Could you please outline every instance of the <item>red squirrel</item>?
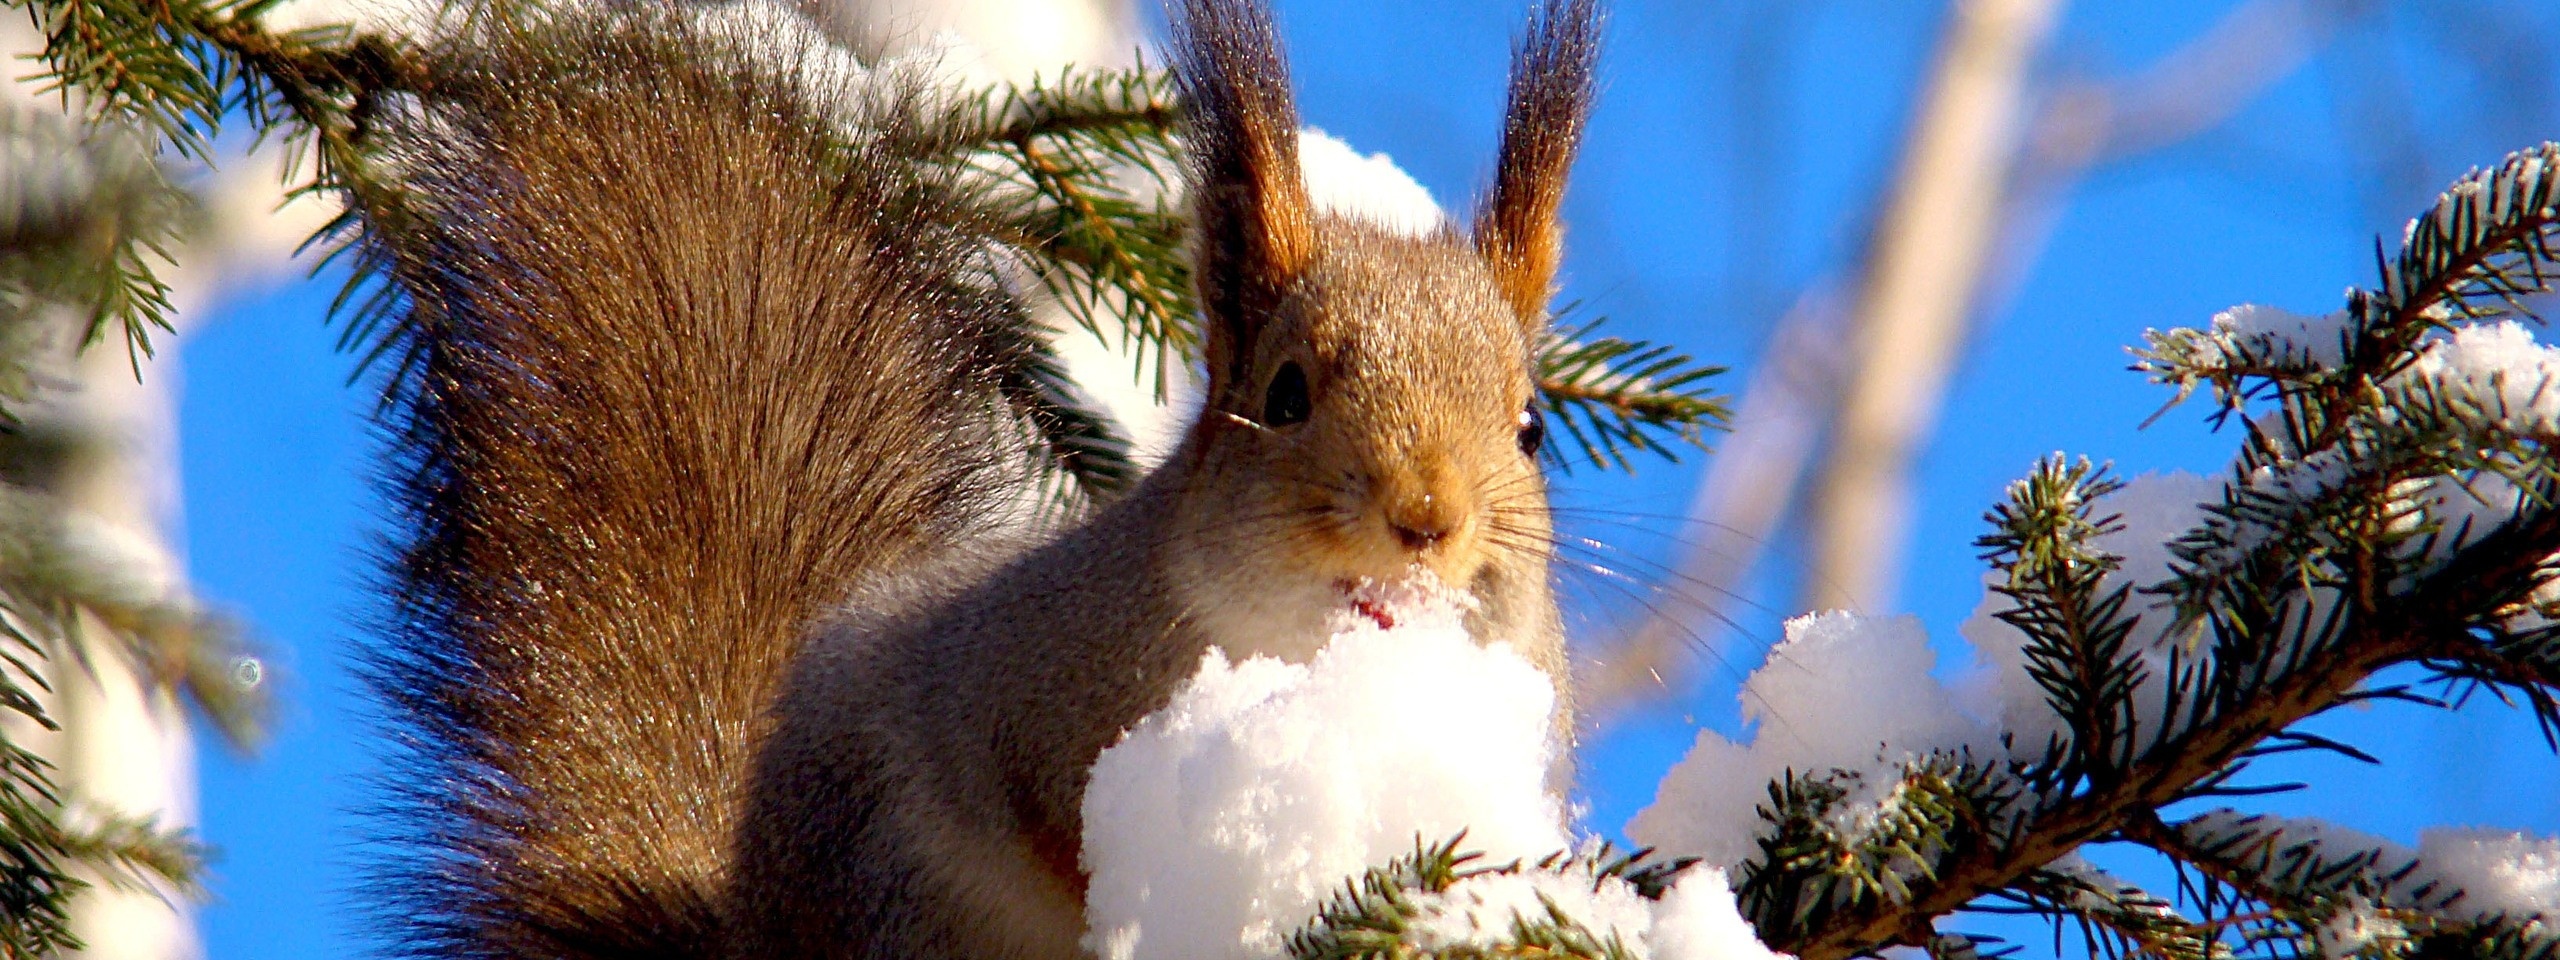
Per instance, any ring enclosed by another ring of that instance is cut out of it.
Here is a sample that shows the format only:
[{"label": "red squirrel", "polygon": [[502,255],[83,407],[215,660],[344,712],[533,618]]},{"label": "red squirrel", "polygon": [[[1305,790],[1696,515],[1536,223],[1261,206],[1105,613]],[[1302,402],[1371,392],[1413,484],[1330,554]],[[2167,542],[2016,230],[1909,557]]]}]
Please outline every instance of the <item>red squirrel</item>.
[{"label": "red squirrel", "polygon": [[1209,651],[1304,657],[1277,639],[1310,635],[1359,583],[1429,571],[1473,598],[1468,626],[1479,642],[1508,642],[1563,683],[1533,372],[1561,249],[1558,208],[1592,93],[1599,16],[1594,0],[1542,0],[1516,52],[1495,180],[1471,226],[1414,237],[1312,207],[1297,159],[1298,119],[1277,36],[1261,0],[1172,0],[1206,385],[1201,412],[1167,460],[1125,496],[1041,533],[1011,523],[1033,469],[1001,380],[1040,330],[990,254],[988,201],[951,166],[916,162],[911,145],[933,140],[932,90],[894,70],[793,77],[790,44],[663,6],[597,8],[485,28],[438,57],[418,95],[384,120],[400,199],[370,208],[372,245],[410,305],[414,369],[393,410],[396,501],[406,531],[391,565],[392,638],[372,664],[404,753],[391,777],[399,853],[380,881],[410,954],[444,958],[1078,957],[1084,926],[1077,823],[1088,768],[1102,749],[1169,698]]}]

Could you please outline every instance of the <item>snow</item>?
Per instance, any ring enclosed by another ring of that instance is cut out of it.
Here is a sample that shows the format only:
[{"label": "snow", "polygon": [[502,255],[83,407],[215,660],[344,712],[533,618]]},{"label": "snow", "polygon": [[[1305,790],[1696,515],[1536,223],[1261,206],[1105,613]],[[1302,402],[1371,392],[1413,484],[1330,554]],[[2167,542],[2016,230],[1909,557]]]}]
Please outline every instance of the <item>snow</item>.
[{"label": "snow", "polygon": [[[1258,656],[1233,663],[1215,649],[1167,707],[1144,719],[1095,763],[1084,806],[1084,864],[1089,873],[1087,949],[1109,960],[1264,958],[1280,956],[1285,937],[1310,921],[1325,898],[1368,869],[1465,830],[1464,849],[1484,852],[1484,864],[1535,860],[1579,845],[1550,780],[1558,751],[1552,683],[1506,645],[1477,646],[1460,625],[1466,599],[1442,588],[1409,585],[1364,589],[1361,601],[1388,607],[1394,628],[1348,612],[1335,618],[1324,646],[1304,665]],[[1471,877],[1438,896],[1414,936],[1444,946],[1507,936],[1514,916],[1543,917],[1550,902],[1595,930],[1614,931],[1638,956],[1685,960],[1770,960],[1741,918],[1722,874],[1703,869],[1684,875],[1663,902],[1647,903],[1622,881],[1574,873]]]},{"label": "snow", "polygon": [[1932,751],[1996,742],[1996,731],[1979,713],[1965,710],[1954,692],[1932,675],[1937,660],[1916,617],[1872,617],[1832,611],[1792,619],[1765,663],[1745,680],[1741,693],[1745,719],[1756,724],[1755,737],[1746,746],[1711,730],[1701,730],[1690,753],[1664,777],[1654,803],[1639,813],[1626,829],[1630,839],[1670,855],[1697,856],[1714,865],[1737,865],[1757,850],[1753,841],[1763,825],[1754,810],[1766,800],[1768,784],[1790,770],[1818,773],[1836,769],[1859,772],[1865,795],[1852,794],[1851,806],[1881,803],[1902,764]]},{"label": "snow", "polygon": [[2560,839],[2537,837],[2517,831],[2482,829],[2430,828],[2421,832],[2417,857],[2425,870],[2461,888],[2466,894],[2458,905],[2476,917],[2536,918],[2547,923],[2560,922]]},{"label": "snow", "polygon": [[1759,942],[1754,931],[1742,917],[1724,871],[1700,866],[1683,875],[1657,905],[1648,942],[1658,960],[1777,960],[1788,955],[1773,952]]},{"label": "snow", "polygon": [[1508,935],[1516,918],[1544,918],[1551,907],[1578,920],[1597,937],[1614,937],[1634,955],[1662,960],[1778,960],[1784,956],[1764,947],[1741,915],[1724,871],[1700,866],[1682,875],[1660,901],[1646,901],[1627,883],[1611,878],[1594,880],[1585,874],[1524,873],[1483,875],[1463,880],[1424,907],[1439,912],[1417,923],[1412,945],[1426,949],[1492,945]]},{"label": "snow", "polygon": [[2245,303],[2217,314],[2211,321],[2211,332],[2229,355],[2239,356],[2243,350],[2254,355],[2330,367],[2343,362],[2349,330],[2345,313],[2339,312],[2316,317],[2297,314],[2270,306]]},{"label": "snow", "polygon": [[1446,229],[1447,218],[1431,194],[1383,153],[1363,156],[1345,142],[1310,126],[1300,131],[1299,154],[1302,175],[1312,203],[1319,211],[1369,222],[1401,235],[1421,237]]},{"label": "snow", "polygon": [[2366,898],[2353,898],[2342,909],[2309,931],[2319,955],[2334,960],[2365,955],[2377,945],[2405,943],[2409,936],[2409,929]]},{"label": "snow", "polygon": [[2421,384],[2479,399],[2484,404],[2486,423],[2519,433],[2548,437],[2560,434],[2560,365],[2560,350],[2538,344],[2530,328],[2512,320],[2466,326],[2430,339],[2415,362],[2393,380],[2403,391]]},{"label": "snow", "polygon": [[[2421,830],[2417,849],[2327,821],[2246,814],[2222,809],[2201,816],[2182,829],[2222,834],[2244,831],[2271,837],[2275,847],[2312,843],[2326,860],[2339,861],[2367,852],[2372,856],[2371,877],[2400,877],[2314,934],[2325,948],[2335,943],[2341,956],[2374,939],[2399,935],[2399,925],[2376,915],[2378,911],[2422,910],[2458,921],[2476,922],[2500,918],[2516,921],[2560,922],[2560,840],[2510,830],[2436,827]],[[2461,897],[2441,904],[2444,891],[2461,890]]]},{"label": "snow", "polygon": [[447,37],[464,19],[453,15],[453,6],[424,0],[286,0],[261,9],[257,17],[261,28],[279,33],[344,25],[356,34],[375,34],[411,40],[435,40]]},{"label": "snow", "polygon": [[862,87],[873,72],[850,51],[834,43],[802,12],[777,0],[734,0],[691,9],[693,24],[701,39],[718,43],[717,47],[741,65],[757,66],[794,82],[814,105],[821,105]]},{"label": "snow", "polygon": [[[1232,665],[1213,649],[1190,684],[1098,759],[1084,804],[1092,950],[1112,958],[1270,956],[1344,879],[1411,851],[1418,837],[1434,841],[1466,831],[1468,845],[1496,861],[1539,857],[1570,846],[1560,800],[1546,788],[1555,756],[1553,687],[1545,675],[1506,647],[1477,647],[1459,625],[1456,602],[1408,602],[1390,631],[1365,618],[1341,617],[1329,644],[1304,666],[1257,656]],[[1468,706],[1453,715],[1451,698]]]},{"label": "snow", "polygon": [[1484,874],[1462,880],[1443,893],[1420,904],[1426,915],[1416,924],[1412,943],[1425,949],[1444,950],[1456,946],[1493,944],[1509,934],[1518,920],[1546,918],[1551,907],[1580,921],[1585,928],[1604,938],[1612,936],[1631,945],[1641,942],[1653,923],[1652,905],[1629,884],[1613,878],[1596,879],[1585,873],[1524,872]]}]

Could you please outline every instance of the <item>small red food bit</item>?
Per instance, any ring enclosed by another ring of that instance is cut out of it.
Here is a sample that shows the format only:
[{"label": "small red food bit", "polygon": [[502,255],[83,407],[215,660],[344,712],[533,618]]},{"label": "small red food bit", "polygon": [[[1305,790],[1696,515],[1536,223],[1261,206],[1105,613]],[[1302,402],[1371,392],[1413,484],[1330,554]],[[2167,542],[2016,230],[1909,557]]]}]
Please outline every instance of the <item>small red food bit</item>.
[{"label": "small red food bit", "polygon": [[1388,608],[1374,599],[1365,597],[1354,597],[1353,604],[1355,611],[1371,620],[1382,629],[1394,629],[1396,625],[1395,617]]}]

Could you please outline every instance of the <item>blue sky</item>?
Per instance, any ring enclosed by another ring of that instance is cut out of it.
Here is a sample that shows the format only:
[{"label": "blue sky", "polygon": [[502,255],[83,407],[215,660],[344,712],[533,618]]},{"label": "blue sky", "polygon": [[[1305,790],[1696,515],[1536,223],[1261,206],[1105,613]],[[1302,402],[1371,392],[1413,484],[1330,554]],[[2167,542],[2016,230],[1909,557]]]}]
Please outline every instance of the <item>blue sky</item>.
[{"label": "blue sky", "polygon": [[[1902,601],[1945,644],[1981,594],[1972,541],[1983,509],[2037,457],[2058,450],[2114,461],[2122,471],[2219,469],[2234,438],[2209,432],[2192,406],[2137,428],[2167,397],[2127,370],[2123,347],[2147,327],[2201,323],[2221,307],[2258,301],[2310,313],[2335,309],[2346,286],[2370,282],[2372,244],[2463,169],[2553,135],[2560,78],[2512,38],[2560,49],[2560,12],[2479,0],[2388,3],[2226,125],[2183,147],[2099,172],[2069,199],[2047,250],[1971,344],[1918,477],[1920,490]],[[213,958],[340,958],[364,949],[351,882],[373,753],[347,658],[366,638],[370,557],[381,511],[367,483],[375,448],[363,417],[372,403],[321,320],[335,277],[235,303],[185,345],[182,421],[188,560],[203,594],[252,622],[273,658],[283,708],[275,739],[254,759],[208,747],[202,770],[204,833],[223,853],[204,927]],[[1733,2],[1626,0],[1615,5],[1602,101],[1567,210],[1572,227],[1566,292],[1632,335],[1671,341],[1746,375],[1776,305],[1853,254],[1934,32],[1939,5],[1892,0]],[[1282,0],[1306,118],[1365,151],[1386,151],[1451,206],[1473,197],[1489,165],[1507,42],[1521,4],[1465,0]],[[2455,715],[2388,705],[2325,719],[2319,728],[2382,756],[2380,769],[2316,758],[2267,772],[2314,780],[2314,789],[2266,801],[2264,809],[2323,815],[2406,841],[2425,823],[2497,825],[2560,833],[2560,767],[2522,716],[2490,703]],[[1790,585],[1766,576],[1737,636],[1708,652],[1696,689],[1632,717],[1589,745],[1583,765],[1592,826],[1614,833],[1701,724],[1732,731],[1734,687],[1773,637]],[[2075,4],[2049,67],[2108,77],[2146,65],[2229,10],[2220,0]],[[1657,528],[1641,535],[1599,522],[1580,530],[1653,560],[1666,558],[1679,532],[1645,518],[1680,512],[1700,468],[1696,458],[1625,477],[1578,473],[1560,482],[1559,501]],[[1756,31],[1785,38],[1768,142],[1780,173],[1746,194],[1730,171],[1738,120],[1728,56],[1733,42]],[[2355,146],[2397,122],[2421,148],[2386,166]],[[1592,629],[1630,612],[1602,589],[1568,615]],[[2341,97],[2365,89],[2409,90],[2405,97]]]}]

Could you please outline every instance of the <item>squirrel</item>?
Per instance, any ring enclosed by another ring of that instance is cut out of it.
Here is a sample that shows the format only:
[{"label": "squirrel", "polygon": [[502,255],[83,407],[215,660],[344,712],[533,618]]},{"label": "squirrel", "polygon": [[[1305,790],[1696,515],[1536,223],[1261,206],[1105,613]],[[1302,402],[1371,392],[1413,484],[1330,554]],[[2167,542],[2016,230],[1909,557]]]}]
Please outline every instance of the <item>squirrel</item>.
[{"label": "squirrel", "polygon": [[930,90],[891,71],[779,71],[823,59],[808,43],[672,5],[614,7],[483,29],[380,120],[400,189],[364,198],[368,246],[407,304],[406,363],[389,408],[394,506],[406,529],[389,560],[388,640],[368,663],[402,753],[388,777],[392,860],[373,883],[409,954],[445,958],[1083,957],[1079,810],[1089,765],[1130,725],[1165,703],[1210,649],[1302,659],[1360,584],[1431,574],[1471,596],[1469,629],[1564,679],[1533,371],[1560,255],[1559,203],[1592,95],[1598,32],[1596,0],[1542,0],[1515,52],[1495,179],[1471,228],[1409,237],[1313,206],[1296,157],[1299,124],[1276,30],[1260,0],[1172,0],[1206,384],[1201,411],[1169,458],[1125,495],[1047,530],[1016,523],[1033,464],[1005,384],[1040,332],[991,259],[985,200],[963,171],[914,159],[934,138]]}]

